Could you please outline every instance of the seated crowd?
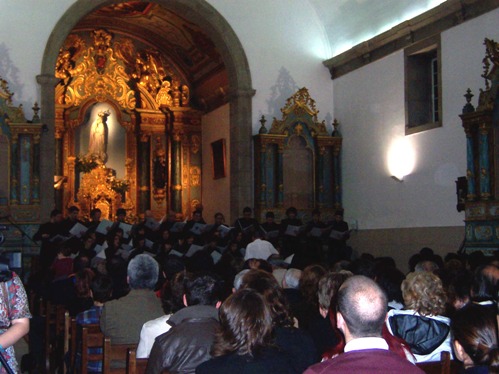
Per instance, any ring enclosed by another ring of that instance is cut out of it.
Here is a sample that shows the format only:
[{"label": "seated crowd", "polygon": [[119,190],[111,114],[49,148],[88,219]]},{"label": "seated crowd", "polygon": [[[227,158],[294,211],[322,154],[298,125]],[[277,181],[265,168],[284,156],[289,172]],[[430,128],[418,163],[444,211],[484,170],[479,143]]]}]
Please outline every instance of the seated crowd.
[{"label": "seated crowd", "polygon": [[[50,222],[41,226],[34,238],[41,241],[39,272],[32,274],[27,286],[30,292],[65,307],[80,325],[99,323],[104,335],[111,338],[111,343],[136,345],[138,358],[148,358],[146,373],[308,373],[348,372],[357,373],[422,373],[418,364],[439,361],[442,352],[448,352],[467,372],[486,373],[499,371],[497,311],[499,270],[499,259],[476,252],[469,255],[449,253],[444,259],[426,247],[410,258],[408,275],[399,270],[393,258],[363,254],[355,258],[346,243],[350,231],[340,212],[336,212],[333,222],[321,222],[320,211],[314,211],[311,222],[302,223],[295,208],[289,208],[285,219],[276,224],[270,211],[265,223],[259,224],[248,207],[232,226],[225,224],[223,214],[217,213],[212,224],[205,224],[200,206],[191,219],[181,223],[172,211],[157,223],[147,211],[139,224],[126,225],[126,212],[120,209],[117,221],[103,226],[98,209],[91,212],[91,220],[86,223],[78,221],[78,208],[72,207],[63,221],[61,212],[53,210]],[[35,361],[41,362],[40,351],[31,346]],[[87,367],[89,372],[101,372],[102,364]],[[37,342],[44,337],[31,336],[30,342]],[[32,335],[41,329],[32,328]]]}]

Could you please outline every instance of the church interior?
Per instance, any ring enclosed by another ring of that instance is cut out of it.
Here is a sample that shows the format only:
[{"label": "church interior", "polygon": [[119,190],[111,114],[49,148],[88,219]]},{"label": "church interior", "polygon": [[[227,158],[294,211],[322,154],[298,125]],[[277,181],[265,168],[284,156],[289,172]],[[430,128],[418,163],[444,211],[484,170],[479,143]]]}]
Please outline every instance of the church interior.
[{"label": "church interior", "polygon": [[499,44],[499,5],[496,0],[440,1],[383,0],[374,2],[335,0],[285,1],[161,0],[139,1],[98,0],[19,1],[0,13],[0,155],[0,232],[6,252],[20,253],[25,264],[40,248],[31,237],[55,207],[65,213],[70,206],[79,207],[81,220],[88,219],[91,209],[100,208],[103,218],[113,220],[118,209],[125,209],[130,224],[140,221],[148,210],[158,220],[173,210],[179,222],[189,217],[201,203],[207,222],[219,211],[232,223],[248,205],[261,222],[269,210],[281,221],[288,207],[296,207],[303,221],[310,220],[312,211],[319,208],[325,220],[341,208],[352,232],[349,242],[355,253],[393,256],[403,270],[410,255],[427,246],[440,253],[481,250],[489,254],[499,249]]}]

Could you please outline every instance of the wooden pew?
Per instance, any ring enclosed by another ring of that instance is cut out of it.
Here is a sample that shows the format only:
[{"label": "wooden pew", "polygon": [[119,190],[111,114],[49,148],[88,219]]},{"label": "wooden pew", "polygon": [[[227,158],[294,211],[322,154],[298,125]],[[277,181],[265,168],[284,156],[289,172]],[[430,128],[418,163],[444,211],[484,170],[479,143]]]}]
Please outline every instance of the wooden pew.
[{"label": "wooden pew", "polygon": [[104,355],[103,370],[103,374],[126,374],[126,364],[127,350],[130,348],[137,349],[137,344],[111,344],[111,338],[105,336],[104,341]]},{"label": "wooden pew", "polygon": [[148,359],[146,358],[137,358],[136,355],[136,348],[128,348],[127,352],[126,369],[126,374],[144,374],[146,370]]}]

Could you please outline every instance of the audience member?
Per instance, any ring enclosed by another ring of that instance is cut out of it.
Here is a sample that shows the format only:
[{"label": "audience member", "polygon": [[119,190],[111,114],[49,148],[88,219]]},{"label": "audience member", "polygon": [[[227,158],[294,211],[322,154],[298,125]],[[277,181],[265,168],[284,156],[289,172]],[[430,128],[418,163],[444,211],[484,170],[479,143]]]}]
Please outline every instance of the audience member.
[{"label": "audience member", "polygon": [[288,306],[287,301],[280,287],[272,274],[258,270],[251,270],[244,275],[242,282],[241,289],[253,289],[262,295],[270,307],[274,326],[273,332],[275,339],[275,345],[281,350],[290,355],[292,363],[296,373],[301,373],[311,364],[318,361],[318,356],[313,342],[309,334],[299,329],[293,327],[293,319]]},{"label": "audience member", "polygon": [[253,241],[246,246],[246,250],[244,258],[245,261],[252,258],[258,259],[267,260],[274,255],[279,255],[279,253],[270,242],[266,241],[261,238],[262,236],[259,230],[255,230],[252,235],[252,239]]},{"label": "audience member", "polygon": [[168,331],[171,327],[167,320],[176,312],[183,308],[183,299],[184,289],[183,284],[185,277],[185,272],[178,272],[173,278],[171,282],[166,282],[162,290],[161,298],[164,315],[152,320],[146,322],[142,327],[136,354],[137,358],[148,358],[150,353],[156,337]]},{"label": "audience member", "polygon": [[447,298],[440,279],[431,272],[415,272],[407,275],[402,284],[402,292],[406,310],[390,310],[386,321],[389,333],[406,341],[415,357],[417,362],[439,361],[442,350],[451,352],[450,327],[450,319],[441,315],[445,310]]},{"label": "audience member", "polygon": [[168,320],[168,324],[172,326],[167,332],[158,336],[155,341],[151,350],[146,370],[146,374],[156,374],[164,371],[182,373],[194,373],[197,366],[211,358],[210,350],[214,340],[215,331],[218,326],[218,312],[217,308],[220,304],[219,297],[219,283],[216,278],[210,275],[199,274],[185,280],[184,285],[184,303],[186,307],[173,314]]},{"label": "audience member", "polygon": [[209,373],[226,374],[239,373],[243,374],[278,373],[291,373],[296,372],[291,364],[293,359],[272,344],[272,334],[273,324],[272,315],[269,305],[265,302],[264,298],[255,291],[250,289],[243,289],[230,296],[221,306],[219,315],[220,325],[211,351],[213,358],[201,364],[196,370],[197,374]]},{"label": "audience member", "polygon": [[139,343],[140,331],[144,323],[160,316],[164,314],[162,310],[160,301],[155,295],[154,290],[158,277],[159,271],[159,267],[156,261],[148,255],[143,254],[137,256],[128,264],[127,273],[128,282],[131,289],[127,295],[117,300],[113,300],[105,303],[100,320],[100,324],[102,332],[111,339],[111,344],[124,344],[128,343],[135,344]]},{"label": "audience member", "polygon": [[363,276],[352,276],[343,283],[338,292],[338,306],[337,319],[339,329],[344,333],[346,344],[344,353],[333,358],[308,368],[304,374],[323,373],[402,373],[406,374],[417,373],[423,373],[423,371],[394,353],[388,350],[388,345],[382,337],[382,327],[385,321],[387,309],[387,298],[381,288],[372,280]]},{"label": "audience member", "polygon": [[499,372],[498,323],[497,325],[497,314],[490,308],[475,304],[469,304],[456,312],[451,322],[451,328],[453,336],[453,344],[455,355],[463,364],[465,369],[464,373],[495,373]]}]

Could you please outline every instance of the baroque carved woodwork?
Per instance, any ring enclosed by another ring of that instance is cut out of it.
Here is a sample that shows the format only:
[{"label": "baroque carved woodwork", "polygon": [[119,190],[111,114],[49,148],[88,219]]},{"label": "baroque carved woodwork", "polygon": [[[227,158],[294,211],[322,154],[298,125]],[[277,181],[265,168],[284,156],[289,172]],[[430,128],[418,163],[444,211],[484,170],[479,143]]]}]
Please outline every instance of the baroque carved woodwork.
[{"label": "baroque carved woodwork", "polygon": [[[294,206],[303,214],[307,215],[315,208],[320,208],[325,215],[332,214],[335,209],[341,208],[341,172],[340,155],[342,139],[338,131],[333,131],[333,136],[327,133],[325,121],[319,122],[317,118],[318,111],[315,102],[310,96],[307,88],[302,88],[289,98],[282,109],[282,119],[274,118],[269,131],[265,126],[266,120],[262,115],[260,133],[254,137],[255,145],[255,190],[256,212],[258,218],[263,219],[266,211],[273,211],[277,218],[282,218],[287,207]],[[339,124],[335,120],[336,128]]]},{"label": "baroque carved woodwork", "polygon": [[[104,29],[97,29],[90,32],[78,32],[69,35],[60,51],[56,67],[56,76],[61,79],[56,88],[56,137],[62,140],[56,153],[62,160],[56,174],[67,176],[61,205],[67,207],[71,205],[80,206],[84,217],[99,203],[113,215],[118,207],[124,207],[133,215],[149,209],[161,216],[171,207],[177,207],[177,212],[182,213],[182,207],[187,207],[190,196],[201,198],[200,190],[191,191],[191,187],[197,189],[201,179],[195,172],[183,186],[182,191],[177,190],[177,175],[171,175],[201,165],[194,157],[194,164],[190,164],[192,158],[182,152],[175,152],[171,142],[180,142],[180,149],[187,147],[198,153],[200,148],[201,113],[190,107],[190,87],[187,78],[159,51],[135,39],[113,34]],[[109,191],[106,178],[95,178],[98,172],[114,175],[119,182],[127,185],[129,190],[114,195],[104,192]],[[89,162],[96,161],[98,167],[87,174],[75,167],[75,162]],[[192,141],[192,134],[196,134],[198,141]],[[182,166],[174,169],[172,164]]]},{"label": "baroque carved woodwork", "polygon": [[499,249],[499,184],[498,179],[499,155],[498,151],[499,147],[499,43],[489,39],[485,39],[484,44],[486,48],[483,64],[484,72],[482,76],[485,80],[485,89],[480,89],[477,109],[471,103],[473,95],[469,87],[465,95],[466,101],[461,118],[466,137],[467,171],[466,196],[464,200],[466,233],[464,247],[466,251],[478,250],[491,253]]}]

